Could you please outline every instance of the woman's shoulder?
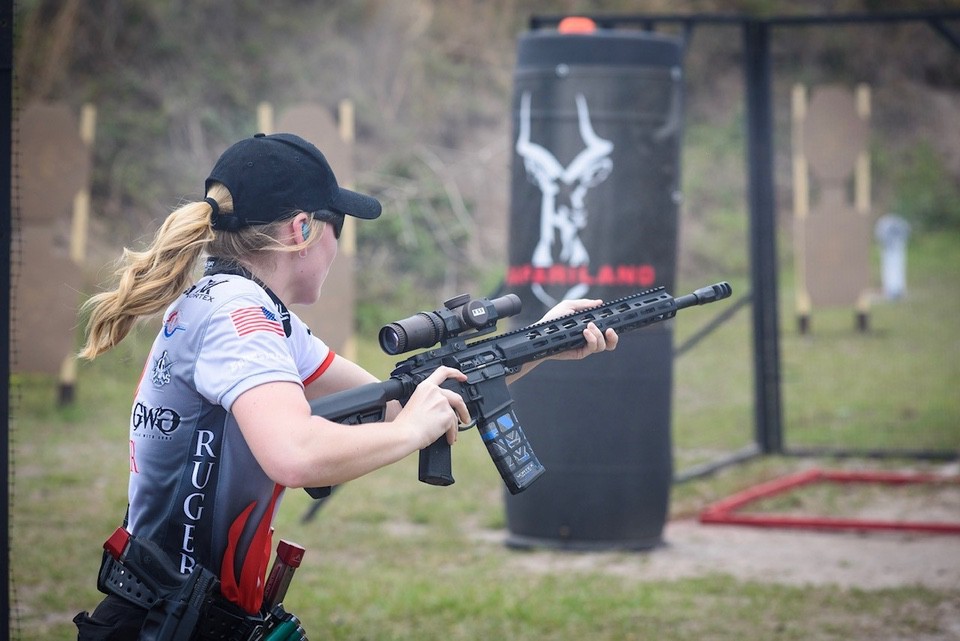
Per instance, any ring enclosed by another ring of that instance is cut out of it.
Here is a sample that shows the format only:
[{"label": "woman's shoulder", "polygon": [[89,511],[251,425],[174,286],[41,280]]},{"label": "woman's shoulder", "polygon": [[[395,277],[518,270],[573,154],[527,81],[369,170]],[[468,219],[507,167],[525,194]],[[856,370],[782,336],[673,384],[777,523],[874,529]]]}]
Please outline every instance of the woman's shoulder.
[{"label": "woman's shoulder", "polygon": [[237,309],[264,307],[269,308],[271,301],[264,291],[254,283],[240,276],[216,274],[202,277],[186,289],[179,298],[168,307],[163,318],[164,331],[168,337],[178,329],[184,329],[188,324],[194,328],[207,327],[215,318],[226,317]]}]

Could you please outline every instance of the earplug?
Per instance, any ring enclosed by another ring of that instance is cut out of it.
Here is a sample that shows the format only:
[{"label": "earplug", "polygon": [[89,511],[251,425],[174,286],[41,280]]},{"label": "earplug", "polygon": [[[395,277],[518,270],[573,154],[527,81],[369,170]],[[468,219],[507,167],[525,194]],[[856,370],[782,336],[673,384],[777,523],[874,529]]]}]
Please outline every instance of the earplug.
[{"label": "earplug", "polygon": [[301,230],[304,241],[308,239],[310,233],[309,224],[306,222],[302,222],[301,226]]}]

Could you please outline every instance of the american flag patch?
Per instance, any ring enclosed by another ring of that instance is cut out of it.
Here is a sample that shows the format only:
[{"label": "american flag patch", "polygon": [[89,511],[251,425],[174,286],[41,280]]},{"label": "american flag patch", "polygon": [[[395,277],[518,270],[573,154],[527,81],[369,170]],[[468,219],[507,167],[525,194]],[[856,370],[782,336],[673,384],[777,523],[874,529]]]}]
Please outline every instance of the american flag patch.
[{"label": "american flag patch", "polygon": [[262,306],[254,306],[237,309],[231,312],[230,316],[238,336],[242,337],[258,331],[265,331],[285,336],[283,327],[276,315]]}]

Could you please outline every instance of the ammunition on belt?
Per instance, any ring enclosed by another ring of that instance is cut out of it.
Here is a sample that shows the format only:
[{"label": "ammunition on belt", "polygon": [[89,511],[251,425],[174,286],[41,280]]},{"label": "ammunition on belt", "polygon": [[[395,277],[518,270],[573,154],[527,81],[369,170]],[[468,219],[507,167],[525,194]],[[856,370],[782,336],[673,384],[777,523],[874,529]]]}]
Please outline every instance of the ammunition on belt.
[{"label": "ammunition on belt", "polygon": [[264,591],[264,597],[261,611],[269,612],[284,599],[286,593],[295,570],[300,566],[305,550],[301,545],[281,539],[278,544],[275,560],[267,579]]},{"label": "ammunition on belt", "polygon": [[274,627],[266,637],[264,641],[299,641],[305,638],[305,634],[304,630],[300,624],[299,619],[293,615],[287,614],[283,620],[275,627]]}]

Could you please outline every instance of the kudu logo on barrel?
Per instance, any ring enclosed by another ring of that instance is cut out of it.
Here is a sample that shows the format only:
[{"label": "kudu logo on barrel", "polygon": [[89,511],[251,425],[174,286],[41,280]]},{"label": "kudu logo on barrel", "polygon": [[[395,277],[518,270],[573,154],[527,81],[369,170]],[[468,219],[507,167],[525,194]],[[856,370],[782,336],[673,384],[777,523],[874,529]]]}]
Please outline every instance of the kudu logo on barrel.
[{"label": "kudu logo on barrel", "polygon": [[[580,232],[587,227],[588,213],[585,202],[588,191],[605,180],[613,170],[613,162],[610,157],[614,147],[612,142],[601,137],[593,130],[586,98],[579,92],[575,98],[580,136],[585,146],[565,168],[551,151],[531,140],[531,92],[524,92],[521,97],[519,117],[519,133],[515,149],[522,159],[529,179],[538,186],[541,193],[540,222],[540,235],[531,259],[531,269],[547,271],[559,266],[573,270],[586,270],[590,262],[590,256],[580,237]],[[531,288],[536,297],[548,307],[552,307],[558,300],[545,291],[544,284],[532,277]],[[590,286],[587,282],[565,283],[570,287],[560,298],[578,298],[585,295]]]}]

